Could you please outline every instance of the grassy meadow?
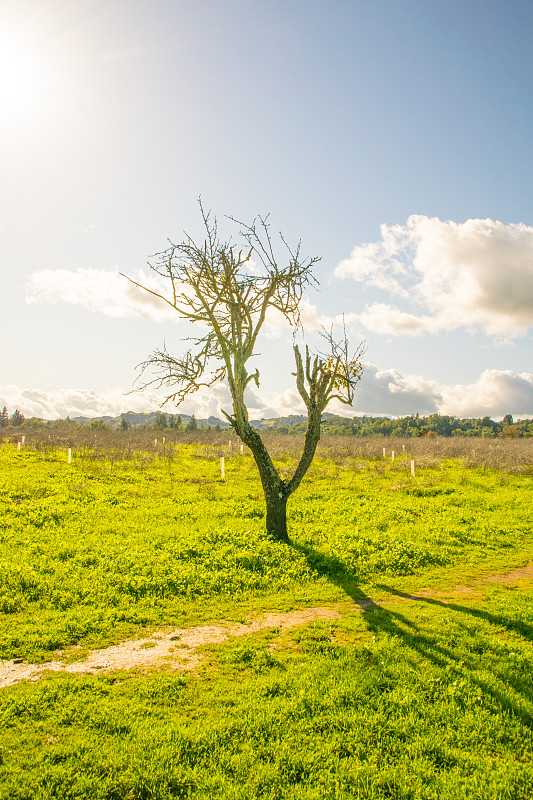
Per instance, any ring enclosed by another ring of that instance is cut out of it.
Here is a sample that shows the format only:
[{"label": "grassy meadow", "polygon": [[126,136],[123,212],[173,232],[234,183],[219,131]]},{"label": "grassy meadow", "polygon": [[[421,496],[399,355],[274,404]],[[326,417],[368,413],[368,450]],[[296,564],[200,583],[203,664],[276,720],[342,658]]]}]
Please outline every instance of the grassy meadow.
[{"label": "grassy meadow", "polygon": [[[526,440],[412,440],[325,438],[302,486],[289,502],[290,547],[274,542],[265,534],[262,490],[251,455],[226,434],[170,435],[104,431],[85,434],[27,435],[25,447],[6,440],[0,448],[0,659],[42,664],[52,660],[77,661],[94,650],[160,630],[250,620],[263,614],[320,606],[339,610],[336,620],[310,622],[288,630],[272,627],[218,644],[206,642],[196,669],[180,669],[178,645],[175,666],[85,674],[49,673],[38,682],[24,681],[0,690],[0,800],[192,798],[525,798],[533,796],[533,594],[528,577],[496,578],[533,562],[533,444]],[[301,442],[296,436],[269,437],[279,468],[292,471]],[[220,458],[225,457],[225,479],[221,479]]]}]

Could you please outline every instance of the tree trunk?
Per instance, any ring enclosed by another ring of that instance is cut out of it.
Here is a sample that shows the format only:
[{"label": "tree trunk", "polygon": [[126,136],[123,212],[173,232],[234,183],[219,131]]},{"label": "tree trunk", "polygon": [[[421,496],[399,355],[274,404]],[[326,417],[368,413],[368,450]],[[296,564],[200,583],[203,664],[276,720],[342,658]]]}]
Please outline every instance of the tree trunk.
[{"label": "tree trunk", "polygon": [[266,531],[279,541],[288,543],[286,509],[288,496],[292,493],[287,490],[285,482],[281,479],[259,434],[248,424],[234,426],[237,433],[245,444],[250,447],[258,469],[263,489],[266,505]]},{"label": "tree trunk", "polygon": [[268,533],[279,541],[288,543],[289,539],[287,531],[287,518],[286,514],[287,498],[280,492],[278,493],[272,493],[265,495],[266,503],[266,529]]}]

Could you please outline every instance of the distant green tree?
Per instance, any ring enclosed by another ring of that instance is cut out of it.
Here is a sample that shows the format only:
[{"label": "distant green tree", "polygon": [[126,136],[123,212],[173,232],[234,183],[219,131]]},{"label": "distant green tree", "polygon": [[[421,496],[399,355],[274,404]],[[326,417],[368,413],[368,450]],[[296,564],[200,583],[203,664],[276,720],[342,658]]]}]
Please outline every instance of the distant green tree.
[{"label": "distant green tree", "polygon": [[121,417],[121,422],[119,427],[121,431],[129,430],[131,427],[131,423],[125,417]]},{"label": "distant green tree", "polygon": [[307,423],[305,422],[292,426],[291,433],[306,433]]},{"label": "distant green tree", "polygon": [[443,416],[436,414],[430,414],[428,420],[428,424],[429,430],[439,435],[446,436],[451,436],[452,428],[453,417]]},{"label": "distant green tree", "polygon": [[513,424],[512,429],[519,437],[526,436],[533,436],[533,420],[529,419],[522,419]]},{"label": "distant green tree", "polygon": [[508,415],[505,415],[501,422],[501,425],[504,426],[512,425],[514,424],[514,420],[512,415],[510,414],[506,414]]},{"label": "distant green tree", "polygon": [[26,418],[22,424],[22,429],[36,429],[45,427],[47,423],[44,419],[36,417],[32,417],[30,418]]},{"label": "distant green tree", "polygon": [[168,427],[167,422],[167,415],[163,413],[158,411],[156,414],[156,418],[153,426],[157,429],[165,429]]},{"label": "distant green tree", "polygon": [[4,406],[0,414],[0,427],[7,427],[9,423],[9,418],[6,406]]},{"label": "distant green tree", "polygon": [[503,426],[499,435],[500,435],[506,438],[511,438],[516,437],[521,435],[521,432],[518,426],[514,425],[509,425]]},{"label": "distant green tree", "polygon": [[12,426],[19,426],[23,423],[25,418],[23,414],[17,409],[13,412],[13,413],[9,419],[10,422]]},{"label": "distant green tree", "polygon": [[197,430],[198,429],[198,425],[194,415],[194,413],[191,418],[186,427],[186,431],[189,432],[193,432]]},{"label": "distant green tree", "polygon": [[102,419],[91,420],[90,426],[91,430],[110,430],[109,426],[105,424],[105,423]]},{"label": "distant green tree", "polygon": [[392,433],[393,425],[392,421],[384,419],[378,423],[376,432],[385,435],[389,435]]}]

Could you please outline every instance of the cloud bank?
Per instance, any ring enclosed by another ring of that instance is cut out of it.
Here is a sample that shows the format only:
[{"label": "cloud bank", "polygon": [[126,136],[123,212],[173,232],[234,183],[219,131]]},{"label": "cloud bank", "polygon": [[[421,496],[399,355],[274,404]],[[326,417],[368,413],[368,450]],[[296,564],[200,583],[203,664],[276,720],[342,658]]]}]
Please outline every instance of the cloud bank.
[{"label": "cloud bank", "polygon": [[[478,417],[489,416],[497,420],[509,413],[516,417],[533,417],[533,373],[518,373],[508,370],[486,370],[471,384],[442,385],[418,375],[403,376],[395,369],[383,370],[372,364],[367,364],[363,378],[356,392],[354,409],[338,404],[329,406],[328,411],[349,416],[365,414],[372,415],[406,416],[417,412],[423,415],[437,413],[460,417]],[[161,395],[149,392],[128,394],[119,389],[112,389],[102,392],[87,390],[67,389],[48,392],[9,386],[0,386],[0,407],[6,405],[10,414],[17,408],[27,417],[36,416],[48,419],[82,416],[116,415],[126,411],[152,411],[157,409],[163,400]],[[251,419],[268,418],[306,412],[296,389],[291,388],[280,392],[265,393],[252,388],[248,391],[247,400]],[[219,384],[208,389],[204,389],[189,398],[180,407],[181,413],[194,414],[199,418],[221,417],[220,408],[231,409],[231,399],[227,385]],[[176,410],[172,407],[168,407],[169,414]]]},{"label": "cloud bank", "polygon": [[115,416],[125,411],[144,412],[156,410],[162,401],[156,393],[128,394],[117,388],[99,392],[82,389],[64,389],[49,391],[34,389],[24,389],[15,385],[0,386],[0,407],[6,406],[10,414],[17,408],[27,417],[35,416],[45,419],[56,419],[81,416],[99,416],[104,415]]},{"label": "cloud bank", "polygon": [[490,335],[511,336],[522,335],[533,323],[533,228],[524,224],[507,224],[489,219],[471,219],[461,223],[412,214],[405,225],[381,225],[381,241],[355,247],[350,256],[339,263],[334,274],[341,278],[349,278],[386,291],[421,309],[422,313],[407,313],[392,305],[377,302],[356,316],[370,330],[382,333],[410,336],[464,328],[480,328]]},{"label": "cloud bank", "polygon": [[[79,306],[114,317],[143,317],[158,322],[169,319],[176,321],[180,319],[175,310],[165,302],[135,286],[116,271],[90,269],[62,270],[47,269],[35,272],[30,276],[26,289],[26,303],[53,303],[61,302]],[[330,326],[336,320],[319,315],[316,306],[305,296],[301,302],[301,320],[306,330],[315,330]],[[292,330],[288,321],[277,309],[269,308],[262,333],[269,337],[278,337]],[[135,281],[164,296],[168,294],[168,282],[154,272],[138,271],[131,276]],[[191,292],[190,287],[182,286],[181,290],[186,294]]]},{"label": "cloud bank", "polygon": [[[69,304],[82,306],[90,310],[100,312],[109,316],[122,318],[136,316],[144,317],[154,321],[169,319],[177,320],[176,312],[166,303],[148,292],[139,289],[116,271],[90,269],[60,270],[47,269],[35,272],[30,276],[26,292],[26,302],[31,303],[44,302],[49,303],[64,302]],[[154,273],[139,271],[130,276],[136,281],[161,294],[166,295],[166,286],[164,280]]]}]

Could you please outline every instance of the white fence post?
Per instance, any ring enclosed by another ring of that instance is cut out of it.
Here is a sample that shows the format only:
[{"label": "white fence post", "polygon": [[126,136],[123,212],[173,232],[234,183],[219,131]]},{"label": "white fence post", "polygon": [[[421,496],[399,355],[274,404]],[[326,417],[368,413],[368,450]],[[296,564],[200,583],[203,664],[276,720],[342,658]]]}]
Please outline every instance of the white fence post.
[{"label": "white fence post", "polygon": [[386,449],[387,448],[383,447],[383,458],[387,457],[386,456]]},{"label": "white fence post", "polygon": [[395,451],[391,451],[391,462],[394,462],[395,458]]},{"label": "white fence post", "polygon": [[220,460],[221,478],[224,479],[225,479],[225,461],[224,457],[221,457]]},{"label": "white fence post", "polygon": [[415,461],[413,460],[411,460],[411,476],[414,477],[415,477]]},{"label": "white fence post", "polygon": [[21,449],[21,444],[20,440],[17,444],[17,450],[20,451]]},{"label": "white fence post", "polygon": [[22,444],[24,447],[25,443],[25,435],[23,435],[22,438]]},{"label": "white fence post", "polygon": [[242,456],[244,451],[244,446],[242,443],[240,446],[240,452]]},{"label": "white fence post", "polygon": [[72,453],[71,448],[68,448],[68,464],[70,465],[72,462]]}]

